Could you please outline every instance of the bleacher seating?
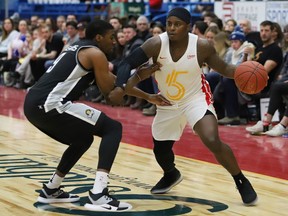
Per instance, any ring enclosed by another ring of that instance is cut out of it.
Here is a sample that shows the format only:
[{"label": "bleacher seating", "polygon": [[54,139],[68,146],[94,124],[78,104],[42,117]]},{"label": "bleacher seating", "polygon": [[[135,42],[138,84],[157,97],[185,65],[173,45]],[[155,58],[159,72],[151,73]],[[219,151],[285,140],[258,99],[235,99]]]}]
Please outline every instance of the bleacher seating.
[{"label": "bleacher seating", "polygon": [[[79,17],[85,15],[89,15],[92,17],[96,17],[107,18],[109,14],[109,2],[117,2],[117,0],[112,1],[108,0],[93,0],[89,3],[79,3],[79,0],[27,0],[19,0],[18,11],[22,18],[28,18],[32,15],[38,15],[44,18],[48,17],[52,17],[56,18],[59,14],[63,15],[74,14]],[[193,12],[198,4],[211,6],[212,10],[214,9],[214,4],[211,0],[211,2],[203,2],[199,1],[195,2],[195,0],[186,1],[164,0],[161,8],[155,9],[150,9],[148,0],[126,0],[126,2],[144,2],[145,6],[145,15],[153,20],[158,20],[162,22],[165,22],[166,13],[171,9],[178,6],[184,7],[189,10],[194,18],[198,19],[202,14]],[[122,0],[118,0],[119,3]]]}]

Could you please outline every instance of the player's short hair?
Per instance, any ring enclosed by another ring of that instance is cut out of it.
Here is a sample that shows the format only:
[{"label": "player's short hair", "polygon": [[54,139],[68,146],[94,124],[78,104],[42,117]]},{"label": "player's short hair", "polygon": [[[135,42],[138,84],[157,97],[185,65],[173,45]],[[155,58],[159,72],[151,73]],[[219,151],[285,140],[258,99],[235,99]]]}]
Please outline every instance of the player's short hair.
[{"label": "player's short hair", "polygon": [[108,22],[101,20],[95,20],[88,24],[88,25],[86,29],[85,35],[86,33],[86,38],[91,40],[94,39],[97,34],[102,35],[102,36],[106,34],[108,30],[114,29],[112,25]]}]

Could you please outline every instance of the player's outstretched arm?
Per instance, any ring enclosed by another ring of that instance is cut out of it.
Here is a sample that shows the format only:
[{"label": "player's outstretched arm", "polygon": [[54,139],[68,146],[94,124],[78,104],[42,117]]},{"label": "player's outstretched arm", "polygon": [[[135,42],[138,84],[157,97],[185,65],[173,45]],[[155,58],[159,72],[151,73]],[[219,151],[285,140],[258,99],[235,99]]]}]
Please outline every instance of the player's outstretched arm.
[{"label": "player's outstretched arm", "polygon": [[125,86],[125,94],[145,99],[147,101],[153,104],[164,106],[169,105],[171,105],[169,101],[161,95],[159,94],[149,94],[137,88],[136,85],[143,80],[151,76],[151,74],[160,69],[161,65],[159,63],[156,63],[152,64],[146,64],[141,67],[130,77]]},{"label": "player's outstretched arm", "polygon": [[200,66],[204,62],[208,64],[214,70],[224,76],[233,79],[234,77],[234,72],[236,68],[236,66],[231,64],[228,64],[221,59],[216,52],[216,51],[213,45],[206,40],[199,40],[198,43],[198,54],[199,58],[198,60]]},{"label": "player's outstretched arm", "polygon": [[[116,86],[114,90],[109,94],[109,99],[115,104],[121,104],[123,101],[123,97],[125,94],[124,87],[127,83],[128,79],[130,78],[130,74],[131,70],[136,68],[146,62],[152,57],[155,62],[159,52],[161,43],[159,45],[160,39],[155,37],[148,39],[142,46],[138,48],[130,54],[127,58],[123,59],[119,65],[117,73]],[[147,75],[143,74],[143,80],[146,76]]]}]

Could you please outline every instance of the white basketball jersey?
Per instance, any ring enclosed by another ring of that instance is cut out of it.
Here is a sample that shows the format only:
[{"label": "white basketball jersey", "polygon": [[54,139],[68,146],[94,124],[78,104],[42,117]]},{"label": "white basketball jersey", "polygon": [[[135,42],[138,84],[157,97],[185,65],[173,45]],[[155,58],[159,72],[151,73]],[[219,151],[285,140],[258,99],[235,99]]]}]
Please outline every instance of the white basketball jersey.
[{"label": "white basketball jersey", "polygon": [[212,103],[212,96],[209,85],[198,63],[197,56],[197,44],[198,36],[189,33],[189,39],[188,46],[185,52],[181,58],[176,62],[173,61],[170,52],[169,44],[169,40],[167,32],[160,34],[161,42],[161,47],[159,55],[157,61],[161,63],[162,65],[161,69],[155,73],[155,78],[158,84],[158,87],[162,95],[166,98],[175,103],[183,103],[188,102],[192,99],[196,97],[205,97],[208,106]]}]

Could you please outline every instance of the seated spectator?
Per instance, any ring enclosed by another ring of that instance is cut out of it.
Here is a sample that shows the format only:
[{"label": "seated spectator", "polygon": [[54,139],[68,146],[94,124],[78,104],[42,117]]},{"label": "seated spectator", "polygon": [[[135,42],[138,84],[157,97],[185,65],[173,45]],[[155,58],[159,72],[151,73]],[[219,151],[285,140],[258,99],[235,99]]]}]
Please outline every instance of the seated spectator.
[{"label": "seated spectator", "polygon": [[109,21],[109,22],[113,27],[115,31],[117,31],[121,29],[122,29],[122,25],[121,20],[119,17],[114,17],[116,16],[112,17],[111,17]]},{"label": "seated spectator", "polygon": [[[215,102],[217,101],[219,105],[221,104],[225,112],[225,117],[219,120],[218,123],[220,125],[240,125],[240,113],[238,99],[238,89],[236,86],[234,79],[230,79],[225,77],[221,77],[220,82],[216,88],[213,94]],[[254,57],[254,50],[255,48],[253,44],[246,41],[245,36],[242,30],[241,30],[239,26],[235,28],[235,30],[230,36],[231,44],[232,50],[233,48],[231,59],[231,64],[238,65],[243,62],[244,55],[247,55],[247,59],[250,60]]]},{"label": "seated spectator", "polygon": [[30,64],[32,73],[36,82],[45,72],[45,65],[46,61],[52,60],[52,61],[56,59],[62,50],[64,44],[62,40],[62,36],[58,34],[53,34],[53,31],[50,25],[45,25],[41,30],[42,35],[45,40],[45,45],[46,53],[44,54],[35,54],[31,56]]},{"label": "seated spectator", "polygon": [[207,23],[208,26],[210,26],[210,22],[211,23],[213,19],[218,18],[216,14],[214,12],[210,11],[204,11],[202,17],[203,17],[203,21]]},{"label": "seated spectator", "polygon": [[[217,26],[209,26],[206,30],[204,36],[205,36],[205,40],[206,38],[210,43],[214,44],[214,39],[215,35],[216,35],[220,32],[221,32]],[[204,74],[205,74],[209,73],[210,69],[206,63],[203,63],[202,68]]]},{"label": "seated spectator", "polygon": [[272,23],[274,24],[274,26],[272,34],[273,39],[277,45],[281,48],[282,48],[283,41],[284,35],[282,31],[281,26],[276,22]]},{"label": "seated spectator", "polygon": [[146,16],[142,15],[140,16],[139,16],[136,22],[136,25],[138,38],[143,39],[141,40],[145,41],[152,36],[151,31],[150,33],[149,21]]},{"label": "seated spectator", "polygon": [[260,32],[252,30],[252,25],[250,20],[246,19],[242,19],[240,20],[239,21],[239,25],[243,31],[245,35],[247,41],[251,43],[253,43],[256,48],[257,49],[261,47],[262,45],[262,41],[260,36]]},{"label": "seated spectator", "polygon": [[283,40],[282,49],[284,56],[287,56],[288,52],[288,24],[284,26],[283,31],[284,36]]},{"label": "seated spectator", "polygon": [[197,35],[200,38],[205,38],[205,32],[208,27],[207,23],[203,21],[199,21],[201,20],[197,21],[196,21],[193,26],[192,29],[192,33]]},{"label": "seated spectator", "polygon": [[228,19],[225,23],[224,27],[224,31],[230,34],[232,33],[237,25],[237,24],[236,20],[232,19]]},{"label": "seated spectator", "polygon": [[[8,45],[9,45],[11,41],[18,37],[20,33],[13,28],[15,28],[13,20],[11,18],[7,18],[3,21],[2,28],[2,34],[0,37],[0,59],[3,58],[7,58],[8,49]],[[1,63],[0,65],[1,67]]]},{"label": "seated spectator", "polygon": [[[273,35],[274,23],[266,20],[260,24],[260,34],[263,45],[256,50],[256,54],[254,60],[262,64],[267,72],[269,77],[267,86],[258,94],[252,95],[252,99],[253,99],[257,109],[257,116],[260,116],[260,98],[268,98],[270,93],[270,89],[274,81],[276,81],[282,64],[283,58],[282,50],[276,43],[273,39]],[[259,121],[257,127],[247,127],[246,130],[250,132],[257,133],[261,131],[259,125],[260,125]],[[261,132],[265,132],[267,129],[267,127],[263,127]],[[269,114],[274,114],[273,112]],[[285,63],[283,67],[285,67]],[[283,71],[281,75],[282,77]]]},{"label": "seated spectator", "polygon": [[[215,35],[213,44],[217,53],[225,62],[229,63],[231,62],[232,54],[233,49],[232,51],[231,45],[230,47],[231,42],[229,39],[229,35],[225,32],[219,32],[219,33]],[[206,79],[209,83],[212,94],[214,92],[216,87],[220,88],[221,85],[218,85],[221,79],[221,75],[217,72],[212,70],[208,71],[210,72],[205,74],[206,78]],[[217,103],[219,102],[214,100],[214,104],[215,109],[218,119],[221,119],[225,117],[225,111],[222,106],[220,102],[220,104]]]},{"label": "seated spectator", "polygon": [[79,39],[80,40],[85,39],[85,33],[87,25],[87,24],[81,22],[77,24],[78,33]]},{"label": "seated spectator", "polygon": [[68,41],[64,41],[64,45],[63,50],[70,46],[71,45],[75,42],[79,40],[78,30],[77,27],[77,23],[74,21],[70,21],[66,23],[66,29],[68,37],[67,40]]},{"label": "seated spectator", "polygon": [[[28,55],[21,61],[21,63],[16,69],[13,76],[15,79],[20,78],[20,87],[18,88],[27,88],[33,85],[34,83],[34,78],[31,71],[30,62],[31,56],[38,54],[45,54],[46,52],[45,45],[45,41],[42,36],[41,33],[41,26],[33,30],[32,35],[31,42],[28,43],[32,43],[32,48]],[[30,42],[28,34],[26,35],[26,40]]]},{"label": "seated spectator", "polygon": [[65,33],[66,35],[66,32],[62,32],[63,29],[62,28],[63,23],[66,23],[66,19],[65,16],[61,15],[59,15],[59,17],[58,15],[56,19],[57,33],[58,33],[62,35],[63,37]]},{"label": "seated spectator", "polygon": [[[146,116],[155,116],[156,114],[156,110],[157,108],[155,104],[153,104],[147,103],[147,107],[146,104],[142,111],[142,114]],[[152,25],[152,35],[155,36],[156,36],[166,31],[162,23],[157,22]],[[153,86],[154,94],[157,94],[159,91],[156,81],[154,77],[154,75],[152,75],[151,80]],[[153,64],[153,60],[151,59],[150,58],[150,63]]]},{"label": "seated spectator", "polygon": [[[254,125],[250,127],[246,127],[246,130],[251,133],[263,133],[269,136],[281,136],[286,133],[288,133],[287,127],[288,125],[288,108],[287,104],[288,88],[288,74],[286,70],[286,75],[284,76],[279,80],[273,83],[270,90],[270,98],[268,108],[268,110],[264,117],[263,121],[259,121]],[[277,109],[279,109],[283,108],[284,106],[285,110],[282,118],[280,122],[272,128],[272,124],[271,126],[273,116],[275,113]],[[283,102],[283,97],[286,99],[284,105]],[[288,64],[288,62],[285,63]]]},{"label": "seated spectator", "polygon": [[269,96],[269,92],[271,84],[274,82],[279,74],[283,59],[283,54],[281,49],[276,43],[273,39],[273,35],[274,23],[270,21],[263,21],[260,25],[260,35],[262,42],[263,45],[257,49],[256,48],[255,56],[254,60],[262,64],[267,72],[269,77],[267,86],[258,94],[254,95],[253,96],[254,99],[258,108],[258,112],[260,112],[260,98],[270,97]]},{"label": "seated spectator", "polygon": [[26,20],[20,20],[18,27],[20,35],[13,40],[12,40],[8,47],[8,49],[7,60],[3,60],[3,67],[2,71],[6,73],[5,76],[4,84],[7,86],[12,86],[14,85],[16,80],[14,79],[10,79],[11,74],[10,73],[15,71],[16,68],[19,63],[19,59],[24,58],[25,58],[28,53],[30,52],[29,48],[29,44],[26,39],[26,35],[28,30],[28,25]]}]

